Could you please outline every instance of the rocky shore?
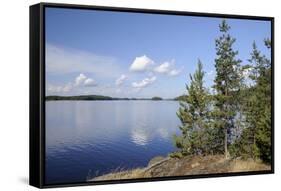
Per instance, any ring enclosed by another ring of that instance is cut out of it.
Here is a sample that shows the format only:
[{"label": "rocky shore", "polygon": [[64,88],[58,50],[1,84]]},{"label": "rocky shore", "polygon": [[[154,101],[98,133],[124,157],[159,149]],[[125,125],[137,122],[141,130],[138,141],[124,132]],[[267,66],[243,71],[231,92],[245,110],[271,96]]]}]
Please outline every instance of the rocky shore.
[{"label": "rocky shore", "polygon": [[90,179],[87,181],[112,180],[128,179],[145,178],[157,177],[174,176],[194,175],[199,174],[206,174],[223,173],[236,172],[257,171],[270,170],[270,165],[265,164],[260,161],[256,161],[252,159],[244,160],[238,158],[234,159],[227,159],[222,155],[210,155],[208,156],[200,156],[186,157],[178,159],[178,158],[163,157],[159,156],[152,159],[145,168],[140,168],[129,170],[121,171],[117,171]]}]

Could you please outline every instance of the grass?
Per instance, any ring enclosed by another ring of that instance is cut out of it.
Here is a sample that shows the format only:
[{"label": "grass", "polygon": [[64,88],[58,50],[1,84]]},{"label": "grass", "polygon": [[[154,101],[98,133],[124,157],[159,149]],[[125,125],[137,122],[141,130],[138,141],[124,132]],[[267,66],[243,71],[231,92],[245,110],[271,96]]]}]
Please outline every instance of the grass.
[{"label": "grass", "polygon": [[250,159],[246,160],[233,160],[233,161],[230,166],[230,172],[237,172],[254,171],[271,170],[270,166],[263,163],[260,160],[256,161],[252,160],[254,159]]},{"label": "grass", "polygon": [[137,169],[121,171],[117,172],[115,171],[111,173],[101,176],[97,177],[91,180],[99,181],[97,180],[112,180],[129,179],[142,178],[146,178],[147,176],[145,174],[144,169],[140,168],[137,168]]}]

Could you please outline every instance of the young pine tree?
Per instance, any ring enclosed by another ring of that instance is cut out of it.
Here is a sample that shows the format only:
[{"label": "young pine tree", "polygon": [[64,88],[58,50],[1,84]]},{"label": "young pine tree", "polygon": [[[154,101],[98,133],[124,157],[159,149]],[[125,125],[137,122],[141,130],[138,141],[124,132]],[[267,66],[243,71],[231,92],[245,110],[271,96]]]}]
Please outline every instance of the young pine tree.
[{"label": "young pine tree", "polygon": [[233,45],[235,41],[235,38],[231,37],[229,33],[230,27],[224,19],[219,27],[221,35],[216,41],[216,56],[215,62],[216,74],[213,88],[215,89],[214,102],[214,112],[213,110],[214,124],[215,128],[218,128],[219,134],[218,139],[223,138],[221,141],[221,150],[223,150],[226,158],[229,156],[228,147],[231,129],[234,128],[234,121],[236,114],[237,99],[239,94],[241,84],[240,65],[241,61],[236,58],[238,51],[233,50]]},{"label": "young pine tree", "polygon": [[190,75],[190,85],[186,85],[187,94],[180,103],[180,107],[177,114],[182,124],[179,128],[180,128],[182,134],[174,137],[175,144],[179,148],[179,152],[177,156],[196,155],[200,154],[204,154],[210,150],[207,148],[208,142],[208,138],[206,129],[208,128],[208,122],[209,100],[209,96],[204,84],[203,78],[205,73],[204,73],[202,64],[200,60],[198,60],[198,65],[194,75]]},{"label": "young pine tree", "polygon": [[[248,124],[248,128],[244,131],[241,140],[248,143],[248,147],[253,149],[243,150],[244,154],[248,154],[253,158],[260,158],[266,162],[271,162],[271,64],[270,60],[265,57],[257,48],[257,47],[254,41],[253,45],[253,49],[249,61],[252,67],[252,71],[250,77],[254,81],[254,85],[249,88],[249,95],[247,99],[246,115],[246,119]],[[265,46],[269,48],[272,46],[269,40],[265,40]]]}]

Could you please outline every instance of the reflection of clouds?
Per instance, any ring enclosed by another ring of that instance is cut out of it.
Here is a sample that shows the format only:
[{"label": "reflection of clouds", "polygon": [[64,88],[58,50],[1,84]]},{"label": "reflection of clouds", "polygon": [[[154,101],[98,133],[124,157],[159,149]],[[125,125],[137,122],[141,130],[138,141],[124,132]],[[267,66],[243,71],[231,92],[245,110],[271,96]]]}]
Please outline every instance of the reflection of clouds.
[{"label": "reflection of clouds", "polygon": [[148,134],[147,130],[143,129],[133,129],[131,132],[131,138],[132,142],[138,145],[144,146],[148,144],[149,140],[149,132]]},{"label": "reflection of clouds", "polygon": [[168,129],[160,128],[156,131],[158,131],[160,137],[164,139],[169,139],[170,137],[170,133],[169,135]]},{"label": "reflection of clouds", "polygon": [[149,129],[143,127],[139,127],[139,128],[134,129],[131,131],[131,135],[130,137],[132,142],[136,144],[137,145],[144,146],[149,144],[152,139],[159,137],[160,139],[169,140],[171,139],[171,133],[168,129],[164,128],[154,128],[150,127]]},{"label": "reflection of clouds", "polygon": [[88,127],[88,124],[91,124],[93,115],[95,115],[95,112],[92,111],[92,109],[91,105],[90,105],[85,102],[81,101],[77,101],[75,102],[74,103],[74,110],[75,124],[74,128],[75,127],[77,131],[81,131],[84,128]]}]

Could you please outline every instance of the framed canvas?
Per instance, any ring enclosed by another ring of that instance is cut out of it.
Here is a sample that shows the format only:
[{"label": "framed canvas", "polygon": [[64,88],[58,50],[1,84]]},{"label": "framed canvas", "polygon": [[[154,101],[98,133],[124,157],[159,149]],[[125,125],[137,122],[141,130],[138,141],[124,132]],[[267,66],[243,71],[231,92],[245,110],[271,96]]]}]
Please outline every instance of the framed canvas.
[{"label": "framed canvas", "polygon": [[269,17],[173,11],[60,4],[40,3],[30,7],[30,185],[42,188],[68,186],[151,181],[264,174],[274,173],[274,18]]}]

